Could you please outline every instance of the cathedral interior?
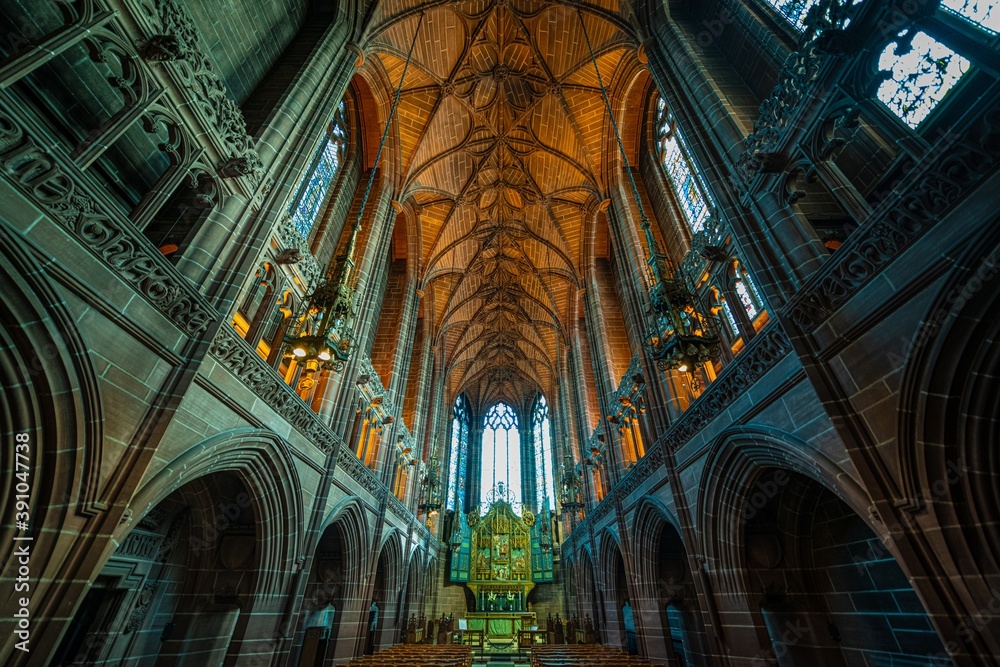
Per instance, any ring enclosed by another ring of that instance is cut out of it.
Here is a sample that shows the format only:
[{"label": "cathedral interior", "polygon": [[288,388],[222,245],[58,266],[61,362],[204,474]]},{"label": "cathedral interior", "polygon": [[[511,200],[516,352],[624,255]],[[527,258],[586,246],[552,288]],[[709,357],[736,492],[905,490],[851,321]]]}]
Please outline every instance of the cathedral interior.
[{"label": "cathedral interior", "polygon": [[8,665],[654,665],[676,667],[926,667],[1000,665],[1000,1],[980,0],[0,0],[0,467],[1,663]]}]

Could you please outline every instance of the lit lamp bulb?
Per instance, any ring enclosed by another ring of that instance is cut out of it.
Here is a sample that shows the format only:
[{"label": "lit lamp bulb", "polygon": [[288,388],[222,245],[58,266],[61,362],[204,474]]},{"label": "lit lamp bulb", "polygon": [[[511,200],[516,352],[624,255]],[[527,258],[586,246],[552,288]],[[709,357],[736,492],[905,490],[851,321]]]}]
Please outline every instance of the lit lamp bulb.
[{"label": "lit lamp bulb", "polygon": [[294,356],[301,358],[307,355],[306,349],[300,345],[296,345],[292,351]]},{"label": "lit lamp bulb", "polygon": [[331,355],[330,351],[328,347],[324,346],[318,355],[318,358],[323,361],[328,361],[331,359]]},{"label": "lit lamp bulb", "polygon": [[688,368],[687,364],[681,364],[678,368],[679,371],[683,372],[687,372]]}]

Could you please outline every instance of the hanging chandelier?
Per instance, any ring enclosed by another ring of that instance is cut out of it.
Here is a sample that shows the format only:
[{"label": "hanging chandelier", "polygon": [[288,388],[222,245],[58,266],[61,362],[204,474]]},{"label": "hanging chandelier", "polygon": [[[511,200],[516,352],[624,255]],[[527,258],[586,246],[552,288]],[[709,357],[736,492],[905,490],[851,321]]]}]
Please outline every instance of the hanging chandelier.
[{"label": "hanging chandelier", "polygon": [[353,279],[354,256],[364,214],[387,137],[398,106],[404,82],[424,16],[421,12],[390,110],[359,209],[344,251],[331,262],[322,281],[306,298],[305,312],[299,319],[295,330],[283,339],[288,348],[286,353],[304,366],[306,374],[300,382],[299,387],[306,390],[315,384],[314,374],[318,369],[339,371],[344,368],[355,346],[354,335],[356,283]]},{"label": "hanging chandelier", "polygon": [[629,181],[645,239],[651,285],[648,296],[653,323],[647,331],[643,344],[661,370],[675,369],[682,372],[692,372],[698,364],[718,359],[720,339],[714,319],[702,305],[698,296],[689,286],[683,272],[672,265],[668,256],[660,251],[647,216],[630,166],[590,39],[583,18],[582,11],[577,9],[578,15],[605,104]]},{"label": "hanging chandelier", "polygon": [[579,500],[579,489],[581,485],[581,479],[571,454],[566,454],[564,458],[563,469],[563,492],[560,504],[564,513],[569,513],[573,516],[583,509],[584,505]]},{"label": "hanging chandelier", "polygon": [[440,463],[437,456],[438,448],[438,441],[435,439],[431,452],[430,458],[427,464],[427,472],[421,483],[425,493],[424,502],[418,506],[418,511],[428,514],[435,513],[440,509],[441,504],[438,500],[437,491],[439,484],[439,475],[438,471]]}]

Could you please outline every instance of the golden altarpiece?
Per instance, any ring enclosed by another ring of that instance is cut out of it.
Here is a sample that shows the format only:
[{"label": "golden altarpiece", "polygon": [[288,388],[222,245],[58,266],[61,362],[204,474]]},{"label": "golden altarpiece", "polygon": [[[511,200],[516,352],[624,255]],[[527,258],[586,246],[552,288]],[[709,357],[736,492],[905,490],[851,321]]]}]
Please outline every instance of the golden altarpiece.
[{"label": "golden altarpiece", "polygon": [[451,581],[465,583],[475,599],[475,611],[466,613],[469,630],[484,630],[490,637],[512,637],[520,630],[536,625],[534,613],[527,611],[528,595],[536,584],[553,581],[553,561],[551,550],[549,515],[547,507],[537,520],[533,513],[525,509],[518,515],[515,510],[520,504],[513,501],[512,495],[501,486],[488,495],[485,516],[477,509],[456,518],[461,523],[456,532],[456,548],[452,556]]}]

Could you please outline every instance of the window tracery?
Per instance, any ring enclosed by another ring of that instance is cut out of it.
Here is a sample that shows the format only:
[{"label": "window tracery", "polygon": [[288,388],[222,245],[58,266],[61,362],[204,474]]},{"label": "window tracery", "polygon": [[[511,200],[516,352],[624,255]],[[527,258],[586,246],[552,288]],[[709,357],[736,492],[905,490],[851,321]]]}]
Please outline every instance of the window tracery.
[{"label": "window tracery", "polygon": [[948,11],[958,15],[992,35],[996,35],[1000,30],[1000,1],[996,0],[989,2],[982,0],[941,0],[941,7]]},{"label": "window tracery", "polygon": [[726,317],[726,320],[731,334],[735,337],[740,337],[740,331],[733,313],[727,300],[724,297],[721,301],[722,309]]},{"label": "window tracery", "polygon": [[712,203],[704,186],[695,172],[686,143],[676,123],[663,98],[658,96],[656,111],[656,125],[659,160],[675,193],[677,201],[692,233],[698,233],[704,226]]},{"label": "window tracery", "polygon": [[927,117],[969,69],[971,63],[965,58],[924,32],[919,31],[911,36],[904,34],[886,46],[879,57],[879,69],[887,74],[887,78],[878,86],[877,98],[911,128],[916,129]]},{"label": "window tracery", "polygon": [[512,407],[502,402],[494,405],[485,415],[482,446],[480,502],[485,502],[487,494],[502,482],[514,499],[523,498],[522,491],[520,445],[517,416]]},{"label": "window tracery", "polygon": [[738,273],[734,282],[734,288],[747,314],[751,321],[755,319],[759,311],[760,298],[748,276]]},{"label": "window tracery", "polygon": [[289,208],[295,228],[303,237],[308,238],[314,226],[327,195],[344,162],[348,146],[348,128],[346,120],[345,102],[341,101],[337,107],[328,129],[327,136],[320,146],[308,169],[303,175],[295,189],[296,194]]},{"label": "window tracery", "polygon": [[551,508],[555,500],[553,470],[553,460],[551,438],[551,424],[549,418],[549,411],[545,397],[540,395],[535,405],[532,418],[533,439],[535,456],[536,500],[536,508],[540,511],[547,504]]},{"label": "window tracery", "polygon": [[776,11],[799,31],[803,31],[805,27],[804,21],[810,10],[813,6],[817,4],[818,0],[766,0]]},{"label": "window tracery", "polygon": [[466,485],[467,473],[469,430],[470,420],[463,396],[459,394],[453,409],[453,415],[449,464],[449,490],[446,505],[446,510],[462,510],[461,495]]}]

